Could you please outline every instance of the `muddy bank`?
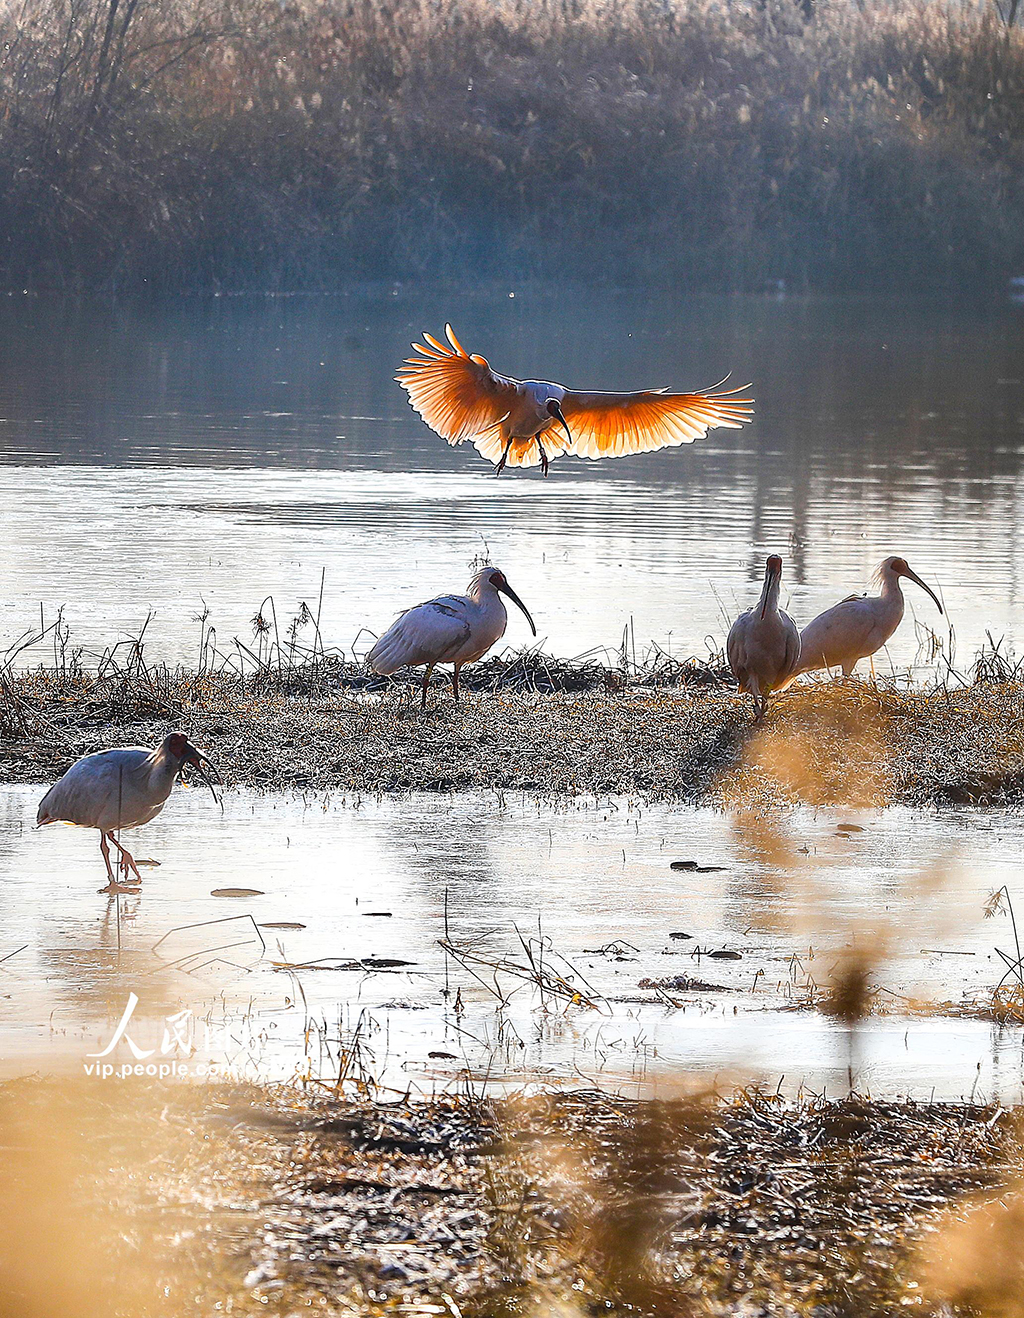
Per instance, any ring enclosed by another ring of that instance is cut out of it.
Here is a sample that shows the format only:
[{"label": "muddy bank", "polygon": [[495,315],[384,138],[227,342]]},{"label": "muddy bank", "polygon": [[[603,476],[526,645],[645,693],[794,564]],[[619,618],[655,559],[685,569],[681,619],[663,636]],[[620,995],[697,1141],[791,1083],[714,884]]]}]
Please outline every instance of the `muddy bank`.
[{"label": "muddy bank", "polygon": [[1024,685],[1017,681],[982,682],[916,691],[855,680],[796,686],[777,700],[763,726],[754,724],[750,706],[712,670],[674,676],[678,686],[637,686],[602,668],[585,679],[552,680],[540,691],[534,678],[508,685],[492,675],[492,689],[471,691],[456,708],[446,686],[434,685],[429,710],[421,714],[412,685],[392,684],[379,691],[356,690],[343,673],[265,675],[259,681],[164,673],[143,680],[64,678],[46,672],[7,678],[0,690],[0,781],[52,781],[80,755],[105,746],[156,742],[170,727],[184,727],[220,764],[226,783],[282,790],[331,789],[367,794],[420,790],[507,789],[544,797],[621,794],[647,800],[670,799],[728,803],[797,800],[814,803],[889,804],[1024,802]]},{"label": "muddy bank", "polygon": [[[746,1094],[733,1101],[686,1099],[639,1103],[586,1093],[497,1104],[474,1099],[387,1103],[244,1088],[147,1089],[19,1082],[0,1087],[0,1133],[7,1151],[0,1173],[7,1210],[0,1216],[6,1295],[25,1312],[104,1315],[224,1311],[498,1315],[531,1311],[705,1313],[756,1311],[935,1312],[944,1300],[973,1297],[942,1249],[947,1233],[969,1231],[977,1213],[967,1196],[1001,1197],[1012,1212],[1022,1155],[1016,1115],[990,1107],[812,1101],[788,1106],[770,1095]],[[59,1250],[64,1270],[41,1265]]]}]

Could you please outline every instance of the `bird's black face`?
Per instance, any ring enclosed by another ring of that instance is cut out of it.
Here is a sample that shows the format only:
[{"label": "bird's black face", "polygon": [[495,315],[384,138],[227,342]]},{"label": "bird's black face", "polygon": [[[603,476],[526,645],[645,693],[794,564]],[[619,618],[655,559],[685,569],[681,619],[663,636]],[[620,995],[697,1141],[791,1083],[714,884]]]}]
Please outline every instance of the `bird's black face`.
[{"label": "bird's black face", "polygon": [[496,570],[491,574],[489,579],[492,586],[498,591],[505,594],[516,604],[526,617],[534,636],[536,636],[536,629],[533,619],[526,607],[518,596],[509,585],[503,572]]},{"label": "bird's black face", "polygon": [[897,576],[903,576],[919,585],[932,598],[940,613],[944,613],[943,607],[935,593],[910,567],[905,559],[896,557],[890,560],[890,567]]},{"label": "bird's black face", "polygon": [[548,413],[558,421],[564,430],[567,437],[570,443],[572,442],[572,436],[563,413],[560,402],[556,399],[552,398],[547,400],[546,406]]},{"label": "bird's black face", "polygon": [[177,763],[179,769],[186,764],[195,769],[202,781],[212,788],[212,780],[221,781],[219,773],[212,761],[195,747],[183,733],[172,733],[164,741],[163,748],[168,757]]}]

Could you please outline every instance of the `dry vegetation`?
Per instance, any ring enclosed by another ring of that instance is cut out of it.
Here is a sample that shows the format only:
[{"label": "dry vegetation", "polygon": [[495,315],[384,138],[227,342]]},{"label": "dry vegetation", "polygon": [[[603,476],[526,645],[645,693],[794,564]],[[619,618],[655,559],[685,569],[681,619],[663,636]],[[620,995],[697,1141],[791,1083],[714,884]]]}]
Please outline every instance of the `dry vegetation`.
[{"label": "dry vegetation", "polygon": [[316,288],[353,277],[594,275],[596,256],[608,281],[658,274],[678,287],[748,288],[783,279],[792,287],[862,288],[899,283],[930,289],[998,285],[1024,269],[1024,38],[1014,0],[991,4],[831,0],[404,0],[22,0],[3,9],[0,55],[0,279],[10,287]]},{"label": "dry vegetation", "polygon": [[205,665],[198,672],[148,665],[141,641],[110,652],[93,665],[57,649],[54,664],[28,669],[0,666],[0,780],[37,782],[55,778],[81,755],[114,744],[154,744],[173,726],[185,727],[219,764],[228,784],[284,789],[337,789],[368,794],[413,790],[510,789],[541,796],[620,793],[649,800],[679,798],[736,804],[837,803],[871,806],[899,803],[992,804],[1024,801],[1024,678],[1016,668],[989,654],[968,679],[949,675],[941,685],[909,689],[893,680],[810,683],[793,688],[775,702],[764,725],[754,723],[749,700],[737,695],[726,670],[694,662],[679,663],[654,652],[644,664],[615,667],[517,652],[467,670],[469,693],[454,707],[447,680],[436,678],[428,711],[420,713],[417,673],[383,680],[315,644],[295,659],[284,645],[246,652],[245,663]]},{"label": "dry vegetation", "polygon": [[416,1104],[226,1087],[165,1089],[23,1081],[0,1087],[0,1134],[8,1154],[0,1167],[0,1248],[5,1310],[25,1318],[98,1318],[186,1312],[449,1315],[458,1318],[521,1314],[652,1313],[677,1316],[753,1312],[860,1314],[937,1313],[950,1298],[993,1317],[1020,1312],[1019,1195],[1009,1188],[1023,1165],[1015,1116],[987,1106],[808,1100],[793,1105],[753,1091],[728,1102],[703,1095],[640,1104],[593,1093],[520,1101],[445,1100]]}]

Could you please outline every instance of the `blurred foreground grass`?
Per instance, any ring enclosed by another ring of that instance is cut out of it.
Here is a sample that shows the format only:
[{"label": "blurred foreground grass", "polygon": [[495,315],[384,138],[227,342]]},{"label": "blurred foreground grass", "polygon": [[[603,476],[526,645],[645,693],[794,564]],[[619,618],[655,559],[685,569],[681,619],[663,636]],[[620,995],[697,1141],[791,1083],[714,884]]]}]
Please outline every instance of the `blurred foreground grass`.
[{"label": "blurred foreground grass", "polygon": [[1017,1114],[986,1107],[809,1099],[794,1105],[752,1090],[727,1100],[696,1092],[640,1103],[589,1092],[493,1102],[476,1099],[381,1104],[298,1090],[30,1081],[0,1086],[0,1311],[24,1318],[66,1318],[226,1312],[448,1315],[759,1312],[877,1314],[951,1312],[943,1305],[973,1302],[983,1314],[1019,1314],[1024,1302],[1012,1224],[1020,1219],[1022,1148]]}]

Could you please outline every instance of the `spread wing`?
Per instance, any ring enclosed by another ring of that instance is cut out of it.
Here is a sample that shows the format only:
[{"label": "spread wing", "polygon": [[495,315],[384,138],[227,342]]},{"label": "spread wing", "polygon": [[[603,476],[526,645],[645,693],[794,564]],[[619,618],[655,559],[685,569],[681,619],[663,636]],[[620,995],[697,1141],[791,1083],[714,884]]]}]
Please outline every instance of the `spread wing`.
[{"label": "spread wing", "polygon": [[444,596],[404,611],[367,654],[367,662],[376,673],[388,675],[407,665],[415,666],[428,663],[445,662],[448,656],[457,654],[471,637],[471,627],[465,616],[465,601],[455,596]]},{"label": "spread wing", "polygon": [[739,428],[751,417],[753,399],[737,396],[743,388],[726,391],[715,389],[704,392],[673,394],[656,390],[631,393],[586,393],[567,391],[561,401],[562,411],[574,439],[569,451],[577,456],[592,459],[630,455],[690,443],[717,427]]},{"label": "spread wing", "polygon": [[431,428],[453,445],[475,437],[489,430],[496,430],[509,414],[517,397],[517,381],[495,374],[484,357],[467,354],[456,338],[450,325],[445,326],[450,348],[425,333],[426,346],[418,343],[412,345],[418,356],[407,359],[395,378],[408,392],[411,405]]}]

